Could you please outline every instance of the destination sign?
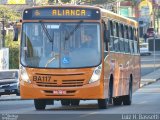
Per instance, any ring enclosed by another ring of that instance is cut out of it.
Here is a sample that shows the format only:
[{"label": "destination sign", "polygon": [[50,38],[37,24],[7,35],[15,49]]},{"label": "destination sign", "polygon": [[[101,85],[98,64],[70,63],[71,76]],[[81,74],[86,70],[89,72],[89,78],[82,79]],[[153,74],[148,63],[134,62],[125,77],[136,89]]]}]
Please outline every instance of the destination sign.
[{"label": "destination sign", "polygon": [[39,8],[35,9],[35,8],[33,9],[29,9],[24,11],[23,19],[100,19],[100,11],[96,9],[92,9],[76,8]]},{"label": "destination sign", "polygon": [[69,10],[70,9],[60,10],[61,9],[57,10],[53,9],[52,12],[52,16],[91,16],[91,12],[86,10],[79,10],[81,9],[77,10],[71,10],[73,9]]}]

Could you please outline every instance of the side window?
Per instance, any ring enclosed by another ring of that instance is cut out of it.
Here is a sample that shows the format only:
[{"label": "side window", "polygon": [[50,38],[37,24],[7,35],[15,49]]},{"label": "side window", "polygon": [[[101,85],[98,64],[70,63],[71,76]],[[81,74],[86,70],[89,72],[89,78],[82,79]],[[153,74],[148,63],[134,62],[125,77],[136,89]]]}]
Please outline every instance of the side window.
[{"label": "side window", "polygon": [[112,22],[113,24],[113,36],[116,36],[117,33],[115,32],[117,32],[116,27],[116,22]]},{"label": "side window", "polygon": [[134,45],[132,32],[132,27],[129,27],[129,49],[131,54],[135,53],[134,52]]},{"label": "side window", "polygon": [[116,23],[116,37],[119,37],[119,25],[120,24]]},{"label": "side window", "polygon": [[125,51],[127,53],[129,53],[129,42],[128,37],[129,39],[128,30],[128,26],[125,25],[124,30],[124,36],[125,40],[124,38]]},{"label": "side window", "polygon": [[138,52],[137,48],[138,42],[136,41],[134,41],[134,53],[137,54]]},{"label": "side window", "polygon": [[114,22],[114,32],[115,30],[114,35],[114,41],[115,51],[118,52],[119,52],[119,30],[118,23],[116,22]]},{"label": "side window", "polygon": [[137,54],[138,53],[138,49],[139,49],[137,38],[138,38],[137,34],[138,36],[137,31],[136,29],[133,30],[134,36],[134,53]]},{"label": "side window", "polygon": [[126,38],[129,39],[129,29],[127,25],[126,28]]},{"label": "side window", "polygon": [[134,28],[130,27],[131,34],[131,38],[129,39],[134,40],[134,34],[133,29]]},{"label": "side window", "polygon": [[123,24],[119,24],[119,36],[120,50],[122,52],[124,52],[124,28]]},{"label": "side window", "polygon": [[123,38],[122,33],[122,24],[119,24],[118,28],[119,26],[119,37],[122,38]]},{"label": "side window", "polygon": [[140,52],[139,47],[139,36],[138,38],[139,34],[138,35],[139,31],[137,27],[136,31],[136,35],[137,47],[137,53],[139,53]]},{"label": "side window", "polygon": [[108,27],[110,31],[110,36],[109,47],[110,51],[114,51],[114,34],[113,29],[114,31],[113,27],[114,29],[113,24],[114,23],[110,20],[109,19]]},{"label": "side window", "polygon": [[137,40],[138,38],[138,29],[135,29],[134,31],[134,35],[135,41],[139,41]]},{"label": "side window", "polygon": [[115,36],[114,35],[113,29],[114,31],[113,27],[113,23],[114,22],[110,21],[109,22],[110,27],[109,25],[110,29],[111,36]]},{"label": "side window", "polygon": [[133,55],[135,53],[134,48],[134,28],[132,26],[131,31],[131,39],[132,43]]},{"label": "side window", "polygon": [[106,38],[108,37],[109,39],[109,36],[106,35],[108,35],[107,30],[107,25],[104,21],[103,25],[103,29],[104,39],[104,50],[105,52],[108,51],[108,41],[107,42],[106,39],[109,40]]},{"label": "side window", "polygon": [[133,39],[135,42],[135,36],[136,38],[135,34],[136,36],[135,32],[135,28],[133,28],[132,32],[133,30]]}]

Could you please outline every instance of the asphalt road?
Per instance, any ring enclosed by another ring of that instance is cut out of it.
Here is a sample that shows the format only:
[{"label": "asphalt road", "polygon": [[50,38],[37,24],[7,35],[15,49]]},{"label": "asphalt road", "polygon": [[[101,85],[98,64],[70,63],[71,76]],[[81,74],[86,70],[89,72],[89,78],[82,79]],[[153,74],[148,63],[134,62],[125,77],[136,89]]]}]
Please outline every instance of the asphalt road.
[{"label": "asphalt road", "polygon": [[64,117],[66,120],[70,120],[70,116],[72,118],[80,119],[84,119],[88,118],[96,120],[96,118],[100,117],[99,115],[103,116],[113,114],[119,114],[120,120],[121,118],[122,120],[121,115],[128,114],[156,114],[160,114],[160,101],[159,103],[160,97],[160,81],[157,81],[157,82],[144,87],[140,89],[136,92],[133,95],[133,104],[130,106],[126,106],[122,105],[120,106],[116,106],[110,105],[108,109],[100,110],[97,106],[97,101],[92,100],[90,101],[81,101],[80,106],[76,107],[62,107],[59,101],[56,101],[54,105],[48,105],[46,109],[41,111],[36,111],[33,105],[33,101],[31,100],[8,101],[0,101],[0,113],[4,116],[5,114],[16,115],[20,115],[19,119],[20,118],[25,116],[27,116],[24,120],[32,120],[32,118],[36,119],[38,118],[34,118],[37,116],[38,117],[44,115],[41,119],[38,119],[38,120],[44,119],[49,120],[48,115],[56,115],[58,119],[59,118],[63,119]]}]

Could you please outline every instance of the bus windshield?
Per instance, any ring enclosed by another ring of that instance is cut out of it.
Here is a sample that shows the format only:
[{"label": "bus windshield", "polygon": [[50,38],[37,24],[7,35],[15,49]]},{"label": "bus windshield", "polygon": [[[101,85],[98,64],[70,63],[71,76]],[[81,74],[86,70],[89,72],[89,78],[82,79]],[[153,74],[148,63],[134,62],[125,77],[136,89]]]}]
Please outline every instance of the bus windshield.
[{"label": "bus windshield", "polygon": [[24,23],[22,29],[21,53],[21,64],[25,66],[31,67],[50,68],[72,68],[87,67],[91,67],[99,65],[101,60],[101,56],[100,33],[100,27],[99,23],[86,23],[82,22],[72,23],[44,23],[38,22],[40,23]]}]

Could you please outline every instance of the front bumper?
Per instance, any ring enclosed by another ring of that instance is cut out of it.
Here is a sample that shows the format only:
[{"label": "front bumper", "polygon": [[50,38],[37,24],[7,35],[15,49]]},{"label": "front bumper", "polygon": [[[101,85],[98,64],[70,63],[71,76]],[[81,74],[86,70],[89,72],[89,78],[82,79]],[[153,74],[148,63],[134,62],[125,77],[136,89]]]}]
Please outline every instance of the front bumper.
[{"label": "front bumper", "polygon": [[[80,87],[40,87],[33,84],[29,84],[22,81],[20,83],[21,98],[24,99],[85,99],[100,99],[104,98],[103,89],[103,84],[100,84],[100,81],[99,81],[89,84],[84,85]],[[65,91],[65,94],[61,93],[63,94],[55,94],[53,91]]]}]

